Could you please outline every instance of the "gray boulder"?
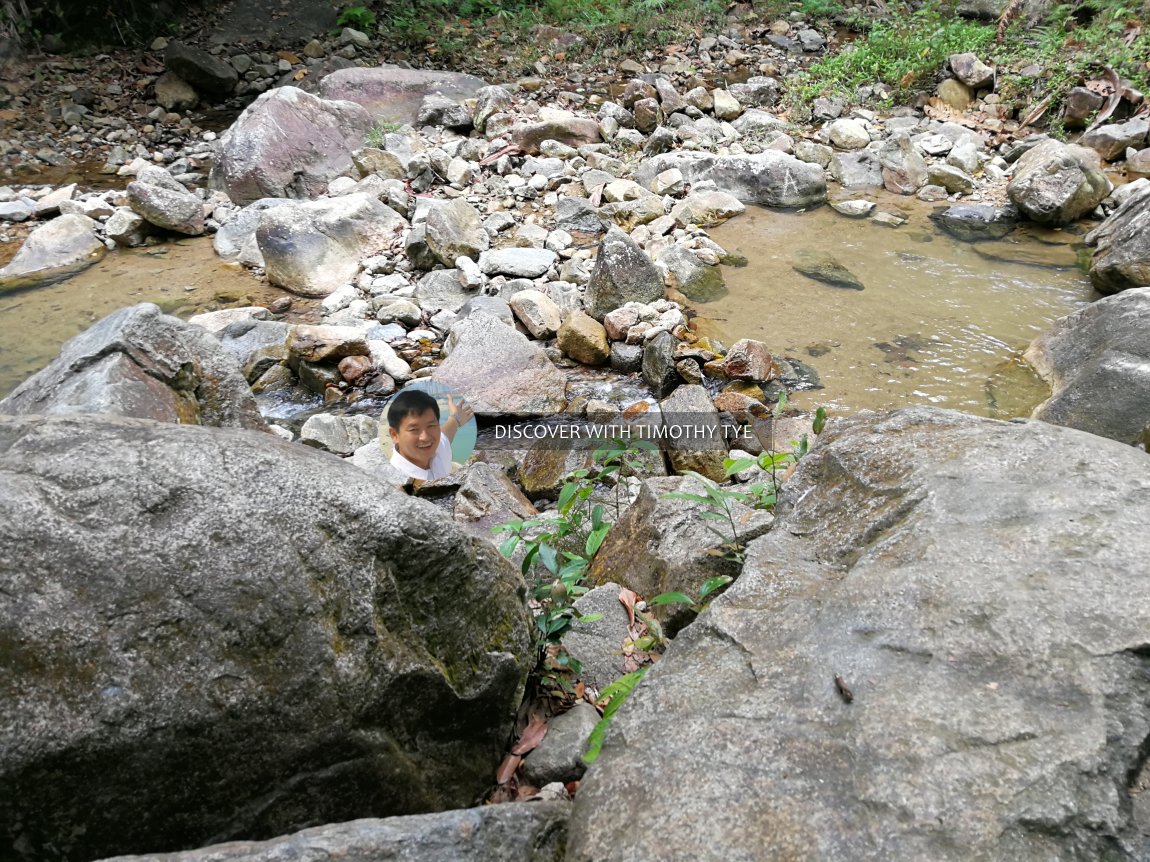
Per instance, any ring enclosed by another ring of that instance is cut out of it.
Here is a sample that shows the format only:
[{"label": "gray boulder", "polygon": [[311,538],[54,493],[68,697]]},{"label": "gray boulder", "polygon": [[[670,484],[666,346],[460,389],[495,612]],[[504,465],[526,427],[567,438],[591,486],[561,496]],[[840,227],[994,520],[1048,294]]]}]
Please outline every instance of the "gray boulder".
[{"label": "gray boulder", "polygon": [[161,75],[154,83],[156,102],[167,110],[180,112],[192,109],[198,104],[199,98],[193,87],[177,75],[169,71]]},{"label": "gray boulder", "polygon": [[193,47],[179,41],[170,41],[165,52],[165,64],[168,70],[200,92],[217,97],[227,96],[234,90],[239,79],[238,73],[231,65],[201,49]]},{"label": "gray boulder", "polygon": [[320,826],[267,841],[240,841],[181,852],[116,857],[103,862],[267,862],[272,859],[343,859],[353,862],[372,860],[402,860],[406,862],[441,862],[446,859],[473,862],[507,862],[512,859],[527,862],[562,862],[570,803],[562,801],[535,802],[494,805],[438,813],[356,821]]},{"label": "gray boulder", "polygon": [[138,173],[135,180],[127,186],[127,197],[130,208],[153,225],[163,229],[194,236],[203,234],[205,220],[203,202],[165,170],[154,166],[147,166]]},{"label": "gray boulder", "polygon": [[324,77],[320,83],[320,96],[325,99],[350,101],[362,106],[374,121],[415,124],[418,120],[420,108],[426,96],[436,94],[457,102],[474,97],[487,82],[468,74],[435,70],[407,69],[387,64],[372,68],[350,68],[338,70]]},{"label": "gray boulder", "polygon": [[[774,529],[751,545],[742,577],[677,639],[612,721],[602,754],[580,786],[570,827],[568,862],[663,858],[668,846],[683,860],[819,859],[827,862],[871,860],[1133,860],[1147,858],[1146,814],[1128,795],[1143,783],[1150,693],[1144,654],[1150,595],[1144,588],[1150,511],[1150,459],[1130,447],[1038,422],[1005,423],[924,407],[833,422],[791,480]],[[645,793],[633,793],[635,775],[643,775]]]},{"label": "gray boulder", "polygon": [[233,202],[245,204],[267,197],[313,198],[323,193],[333,178],[354,172],[351,151],[361,148],[372,123],[370,115],[360,106],[349,102],[326,101],[297,88],[286,86],[267,91],[249,105],[220,139],[219,151],[209,176],[210,187],[227,193]]},{"label": "gray boulder", "polygon": [[522,767],[524,777],[528,783],[540,787],[553,782],[567,782],[580,779],[587,768],[582,759],[588,738],[598,724],[600,717],[598,710],[584,700],[578,700],[570,710],[551,719],[548,724],[547,734],[537,748],[530,752],[525,759]]},{"label": "gray boulder", "polygon": [[118,246],[132,248],[143,246],[154,232],[153,226],[142,216],[138,214],[128,207],[117,207],[112,214],[104,224],[104,234]]},{"label": "gray boulder", "polygon": [[111,414],[166,422],[265,429],[237,361],[205,330],[165,314],[154,304],[143,303],[117,310],[64,344],[57,358],[22,383],[0,403],[0,414],[17,415]]},{"label": "gray boulder", "polygon": [[479,257],[479,266],[484,275],[504,275],[514,278],[540,278],[558,261],[558,255],[549,249],[527,248],[503,248],[483,252]]},{"label": "gray boulder", "polygon": [[1013,176],[1008,186],[1009,199],[1030,219],[1043,224],[1058,225],[1069,223],[1094,209],[1110,192],[1111,184],[1097,165],[1097,154],[1090,150],[1050,139],[1042,141],[1022,155],[1016,164]]},{"label": "gray boulder", "polygon": [[318,413],[309,417],[300,429],[300,443],[339,455],[350,455],[369,443],[376,441],[380,429],[378,421],[370,416],[362,415],[344,416],[322,413]]},{"label": "gray boulder", "polygon": [[582,616],[601,614],[600,618],[588,623],[575,622],[564,638],[564,648],[583,666],[579,676],[590,689],[600,691],[625,673],[626,660],[623,651],[624,642],[629,639],[629,618],[626,610],[619,600],[620,584],[610,583],[593,588],[574,603],[575,610]]},{"label": "gray boulder", "polygon": [[452,129],[461,130],[469,130],[473,124],[473,118],[466,106],[452,99],[436,94],[432,94],[424,97],[419,108],[417,119],[417,126],[441,126]]},{"label": "gray boulder", "polygon": [[599,123],[593,119],[579,116],[567,111],[544,107],[538,114],[538,121],[519,124],[511,128],[507,135],[512,143],[524,153],[537,156],[540,152],[540,145],[547,140],[553,140],[574,147],[598,143],[601,138]]},{"label": "gray boulder", "polygon": [[0,269],[0,291],[28,287],[63,278],[85,269],[103,258],[106,248],[95,235],[97,224],[93,219],[77,214],[61,216],[37,227],[28,235],[20,249],[7,265]]},{"label": "gray boulder", "polygon": [[728,293],[719,267],[704,264],[695,253],[684,247],[676,244],[670,247],[659,256],[656,266],[664,276],[667,287],[677,290],[692,301],[704,303],[716,301]]},{"label": "gray boulder", "polygon": [[676,425],[688,432],[682,437],[671,437],[668,441],[667,459],[672,469],[677,472],[694,471],[716,482],[725,479],[723,464],[727,451],[721,431],[719,414],[702,384],[680,385],[659,403],[664,422],[668,425]]},{"label": "gray boulder", "polygon": [[430,271],[419,280],[412,298],[422,309],[432,312],[445,309],[451,312],[459,312],[467,301],[474,296],[474,292],[464,288],[459,279],[459,270],[450,269]]},{"label": "gray boulder", "polygon": [[[683,381],[675,366],[675,347],[678,342],[669,332],[662,332],[649,341],[641,349],[640,369],[643,380],[651,389],[656,398],[665,398]],[[628,366],[632,363],[624,356],[618,356],[619,360],[616,364],[624,366],[621,370],[632,370]]]},{"label": "gray boulder", "polygon": [[521,578],[491,545],[468,538],[435,507],[407,497],[330,455],[245,430],[180,426],[120,417],[33,417],[14,418],[0,425],[1,594],[22,598],[0,604],[0,634],[19,651],[9,654],[0,702],[0,857],[17,860],[87,860],[112,853],[174,850],[221,840],[271,838],[312,823],[466,807],[490,785],[532,657]]},{"label": "gray boulder", "polygon": [[878,152],[882,173],[884,186],[891,192],[907,195],[916,193],[928,180],[927,166],[912,143],[908,134],[904,132],[888,138]]},{"label": "gray boulder", "polygon": [[833,178],[837,180],[844,190],[880,188],[884,187],[883,168],[878,155],[869,150],[861,150],[853,152],[834,153],[829,163],[829,169]]},{"label": "gray boulder", "polygon": [[1121,206],[1101,225],[1086,237],[1087,243],[1095,246],[1090,268],[1091,282],[1100,293],[1109,294],[1135,287],[1150,286],[1150,183],[1126,198]]},{"label": "gray boulder", "polygon": [[390,208],[365,194],[354,193],[340,197],[267,208],[261,212],[256,232],[256,243],[264,261],[269,282],[305,296],[325,296],[352,279],[358,270],[360,260],[388,249],[407,223]]},{"label": "gray boulder", "polygon": [[288,198],[263,198],[252,203],[245,207],[227,223],[219,227],[213,238],[213,246],[217,254],[222,260],[241,263],[246,266],[264,268],[264,261],[256,239],[256,232],[262,211],[293,202]]},{"label": "gray boulder", "polygon": [[[709,521],[701,516],[708,510],[700,503],[664,497],[670,493],[703,494],[705,489],[697,478],[686,476],[644,478],[638,496],[611,530],[588,570],[588,579],[593,583],[616,582],[649,599],[661,593],[677,591],[696,597],[701,586],[710,578],[722,575],[737,577],[741,568],[737,563],[714,552],[723,541],[709,528],[715,528],[744,546],[770,530],[773,519],[771,513],[736,503],[731,508],[735,536],[726,522]],[[691,612],[682,605],[665,605],[657,608],[660,618],[671,623],[672,632],[691,620]]]},{"label": "gray boulder", "polygon": [[540,346],[496,317],[479,312],[471,315],[454,325],[445,348],[450,348],[447,357],[431,376],[433,380],[454,390],[467,399],[477,414],[545,415],[560,411],[565,406],[566,376],[550,362]]},{"label": "gray boulder", "polygon": [[937,208],[930,213],[929,217],[934,224],[955,238],[969,242],[1000,239],[1010,233],[1016,227],[1016,214],[1011,207],[1000,209],[986,204],[960,204],[951,206]]},{"label": "gray boulder", "polygon": [[586,289],[584,300],[587,313],[600,322],[611,311],[629,302],[650,303],[664,296],[664,281],[658,270],[645,253],[625,232],[612,226],[598,247],[596,263]]},{"label": "gray boulder", "polygon": [[482,225],[480,212],[461,198],[456,199],[431,208],[428,212],[425,224],[425,241],[430,251],[443,266],[453,267],[457,258],[463,256],[475,259],[488,248],[490,240]]},{"label": "gray boulder", "polygon": [[1072,427],[1131,444],[1140,442],[1143,430],[1150,421],[1150,287],[1129,289],[1097,301],[1062,319],[1029,346],[1023,356],[1052,387],[1052,396],[1037,407],[1032,415],[1047,422]]},{"label": "gray boulder", "polygon": [[1108,161],[1113,161],[1124,158],[1128,148],[1140,149],[1145,145],[1150,127],[1150,121],[1144,118],[1135,118],[1119,124],[1102,125],[1083,134],[1078,141],[1078,145],[1096,150],[1102,158]]},{"label": "gray boulder", "polygon": [[826,182],[821,168],[778,151],[769,150],[758,154],[719,156],[710,153],[679,151],[659,155],[645,161],[636,172],[636,181],[648,188],[655,176],[670,168],[679,168],[687,184],[695,184],[707,180],[713,181],[718,189],[732,194],[742,202],[775,207],[804,207],[826,201]]}]

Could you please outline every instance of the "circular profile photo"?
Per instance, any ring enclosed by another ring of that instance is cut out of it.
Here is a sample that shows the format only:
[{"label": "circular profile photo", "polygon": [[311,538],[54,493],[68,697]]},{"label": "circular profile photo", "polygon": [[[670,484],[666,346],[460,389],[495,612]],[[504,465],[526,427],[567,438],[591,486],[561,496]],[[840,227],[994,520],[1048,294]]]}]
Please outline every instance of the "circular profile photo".
[{"label": "circular profile photo", "polygon": [[465,463],[476,447],[477,426],[472,409],[464,399],[446,387],[430,380],[416,380],[401,389],[389,402],[380,420],[380,442],[391,465],[408,477],[422,481],[430,481],[446,477]]}]

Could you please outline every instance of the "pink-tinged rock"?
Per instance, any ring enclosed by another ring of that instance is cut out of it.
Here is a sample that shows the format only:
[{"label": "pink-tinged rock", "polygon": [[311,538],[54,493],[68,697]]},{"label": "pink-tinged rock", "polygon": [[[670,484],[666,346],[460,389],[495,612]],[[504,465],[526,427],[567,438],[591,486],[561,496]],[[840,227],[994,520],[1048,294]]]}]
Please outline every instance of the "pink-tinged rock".
[{"label": "pink-tinged rock", "polygon": [[433,70],[405,69],[389,65],[373,68],[349,68],[336,71],[321,79],[319,91],[323,98],[355,102],[367,110],[373,120],[416,124],[421,104],[426,96],[438,94],[457,102],[473,97],[487,82],[474,76],[461,73]]},{"label": "pink-tinged rock", "polygon": [[351,152],[361,148],[372,125],[372,118],[364,108],[351,102],[323,100],[294,87],[279,87],[262,94],[247,108],[221,138],[219,154],[211,170],[209,185],[228,194],[233,202],[247,204],[264,197],[313,198],[323,193],[332,179],[354,171]]},{"label": "pink-tinged rock", "polygon": [[554,140],[575,147],[601,142],[599,123],[591,118],[578,117],[569,112],[553,109],[542,109],[539,114],[539,121],[515,126],[509,132],[510,141],[526,154],[539,155],[539,145],[546,140]]},{"label": "pink-tinged rock", "polygon": [[728,352],[724,364],[725,373],[729,378],[750,380],[761,382],[770,380],[775,374],[776,368],[771,353],[764,343],[750,339],[739,339]]}]

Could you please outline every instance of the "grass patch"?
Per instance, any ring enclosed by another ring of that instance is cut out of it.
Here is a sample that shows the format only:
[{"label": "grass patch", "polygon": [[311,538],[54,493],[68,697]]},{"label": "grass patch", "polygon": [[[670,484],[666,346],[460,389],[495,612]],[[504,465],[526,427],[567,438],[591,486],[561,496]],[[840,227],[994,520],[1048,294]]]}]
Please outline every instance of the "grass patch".
[{"label": "grass patch", "polygon": [[[1067,89],[1099,76],[1106,64],[1144,93],[1150,88],[1150,32],[1150,11],[1115,0],[1085,0],[1055,5],[1038,26],[1020,19],[1009,27],[999,42],[996,24],[963,20],[939,3],[930,3],[916,10],[898,12],[889,20],[877,22],[868,33],[835,55],[820,60],[788,82],[787,101],[793,106],[808,105],[817,95],[841,96],[855,102],[861,88],[881,83],[891,89],[887,103],[901,102],[920,89],[932,90],[951,53],[972,52],[999,68],[997,91],[1003,99],[1031,103],[1053,91],[1057,98],[1048,115],[1053,117]],[[1022,68],[1038,63],[1044,70],[1039,78],[1020,75]]]},{"label": "grass patch", "polygon": [[[530,40],[529,29],[544,23],[582,36],[582,44],[566,48],[567,56],[588,55],[606,48],[616,48],[624,53],[652,48],[684,37],[696,29],[716,26],[723,18],[727,4],[719,0],[395,0],[382,6],[377,16],[379,36],[394,44],[423,51],[442,61],[468,62],[475,47],[496,43],[515,55],[520,72],[526,72],[545,47]],[[821,4],[834,0],[807,0]]]}]

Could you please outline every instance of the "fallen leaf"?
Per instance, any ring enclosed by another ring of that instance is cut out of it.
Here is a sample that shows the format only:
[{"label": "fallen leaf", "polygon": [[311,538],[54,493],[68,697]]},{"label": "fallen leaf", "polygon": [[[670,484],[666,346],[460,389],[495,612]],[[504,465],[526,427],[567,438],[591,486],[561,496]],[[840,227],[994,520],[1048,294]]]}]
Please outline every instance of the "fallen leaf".
[{"label": "fallen leaf", "polygon": [[1122,87],[1120,78],[1112,67],[1106,66],[1104,72],[1104,78],[1112,85],[1113,91],[1100,111],[1086,131],[1090,132],[1106,122],[1113,113],[1121,100]]},{"label": "fallen leaf", "polygon": [[496,778],[497,784],[505,784],[511,780],[522,762],[522,757],[518,755],[509,753],[505,757],[497,771]]},{"label": "fallen leaf", "polygon": [[547,720],[540,718],[533,718],[524,729],[512,750],[512,754],[522,756],[530,752],[540,744],[546,735],[548,727]]},{"label": "fallen leaf", "polygon": [[283,50],[276,53],[276,56],[281,59],[286,60],[294,65],[301,62],[300,58],[294,52]]},{"label": "fallen leaf", "polygon": [[309,69],[301,69],[293,74],[293,80],[297,81],[301,80],[309,74]]},{"label": "fallen leaf", "polygon": [[637,595],[634,591],[621,586],[619,594],[619,600],[627,610],[629,621],[629,627],[635,626],[635,614],[634,607],[637,600]]}]

